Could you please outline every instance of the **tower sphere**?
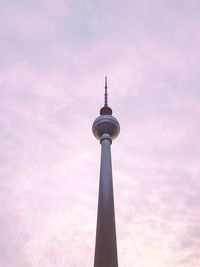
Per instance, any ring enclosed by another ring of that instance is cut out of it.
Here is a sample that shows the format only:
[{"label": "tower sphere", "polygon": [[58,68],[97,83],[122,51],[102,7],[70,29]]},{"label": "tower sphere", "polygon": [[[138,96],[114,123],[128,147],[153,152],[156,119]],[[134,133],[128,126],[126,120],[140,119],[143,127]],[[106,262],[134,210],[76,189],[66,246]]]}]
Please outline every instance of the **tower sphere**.
[{"label": "tower sphere", "polygon": [[93,124],[92,129],[94,136],[99,140],[101,140],[101,138],[103,135],[104,134],[109,134],[109,135],[113,141],[116,137],[117,137],[120,131],[120,127],[119,123],[115,117],[111,115],[105,114],[106,115],[101,115],[98,117],[96,119]]}]

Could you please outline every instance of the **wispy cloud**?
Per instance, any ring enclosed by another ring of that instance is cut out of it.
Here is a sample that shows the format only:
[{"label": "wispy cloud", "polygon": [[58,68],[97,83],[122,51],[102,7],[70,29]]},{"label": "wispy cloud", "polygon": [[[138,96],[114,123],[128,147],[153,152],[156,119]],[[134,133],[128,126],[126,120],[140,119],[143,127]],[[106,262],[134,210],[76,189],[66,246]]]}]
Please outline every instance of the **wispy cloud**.
[{"label": "wispy cloud", "polygon": [[93,264],[96,220],[100,151],[100,146],[92,135],[91,126],[103,101],[103,79],[106,74],[109,78],[109,102],[121,125],[121,135],[112,145],[119,261],[119,265],[145,267],[176,267],[199,267],[199,230],[200,211],[199,206],[200,187],[199,182],[200,171],[199,166],[200,153],[199,136],[200,132],[199,83],[199,5],[198,1],[155,1],[151,2],[143,1],[122,2],[60,1],[9,2],[1,4],[0,28],[2,33],[0,72],[0,126],[1,154],[0,158],[1,174],[0,214],[1,218],[0,263],[1,267],[80,266],[85,267]]}]

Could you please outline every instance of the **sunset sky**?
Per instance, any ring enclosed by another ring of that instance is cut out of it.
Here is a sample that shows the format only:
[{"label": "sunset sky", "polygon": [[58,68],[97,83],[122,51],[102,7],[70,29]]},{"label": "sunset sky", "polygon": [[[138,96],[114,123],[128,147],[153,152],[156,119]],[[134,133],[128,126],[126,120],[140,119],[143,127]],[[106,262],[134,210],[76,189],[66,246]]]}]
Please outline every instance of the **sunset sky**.
[{"label": "sunset sky", "polygon": [[129,0],[125,1],[111,0],[29,0],[0,0],[0,148],[0,267],[93,267],[100,160],[100,145],[93,135],[91,129],[94,120],[98,115],[103,102],[104,86],[104,77],[108,76],[109,105],[113,108],[113,115],[120,121],[121,133],[112,145],[113,170],[119,267],[200,267],[200,261],[200,4],[200,0]]}]

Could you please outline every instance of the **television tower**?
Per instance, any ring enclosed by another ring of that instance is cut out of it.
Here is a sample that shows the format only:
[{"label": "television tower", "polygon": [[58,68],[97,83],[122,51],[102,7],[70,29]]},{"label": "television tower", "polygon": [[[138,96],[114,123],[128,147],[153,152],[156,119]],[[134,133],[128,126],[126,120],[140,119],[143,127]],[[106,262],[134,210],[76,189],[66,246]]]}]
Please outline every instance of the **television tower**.
[{"label": "television tower", "polygon": [[105,77],[105,99],[104,106],[100,110],[100,116],[96,118],[93,124],[92,130],[95,137],[100,140],[101,146],[101,153],[100,176],[99,187],[98,210],[97,218],[96,237],[95,254],[94,263],[94,267],[118,267],[117,246],[115,220],[114,202],[113,189],[112,168],[111,155],[111,146],[112,142],[118,135],[120,131],[119,123],[116,118],[112,116],[112,109],[108,105],[107,82],[107,77]]}]

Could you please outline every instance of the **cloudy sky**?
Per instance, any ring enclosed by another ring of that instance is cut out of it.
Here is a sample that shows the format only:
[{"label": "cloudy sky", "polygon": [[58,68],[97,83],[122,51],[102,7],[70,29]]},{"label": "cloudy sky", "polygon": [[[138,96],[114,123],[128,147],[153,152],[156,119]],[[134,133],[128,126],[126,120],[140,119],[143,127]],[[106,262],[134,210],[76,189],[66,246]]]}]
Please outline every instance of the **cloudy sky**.
[{"label": "cloudy sky", "polygon": [[118,248],[119,267],[199,267],[200,263],[200,120],[200,62],[200,2],[196,0],[129,0],[125,1],[111,0],[37,0],[1,1],[0,7],[0,149],[0,267],[93,267],[96,223],[98,186],[100,159],[100,145],[92,134],[91,127],[103,103],[104,75],[108,75],[109,93],[109,103],[121,125],[121,133],[112,146],[112,152]]}]

